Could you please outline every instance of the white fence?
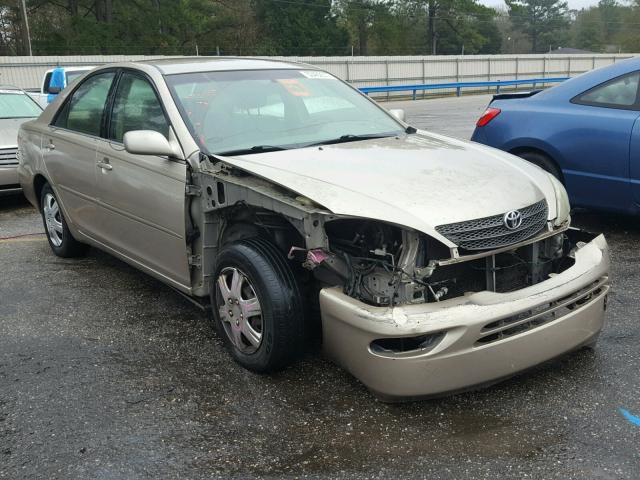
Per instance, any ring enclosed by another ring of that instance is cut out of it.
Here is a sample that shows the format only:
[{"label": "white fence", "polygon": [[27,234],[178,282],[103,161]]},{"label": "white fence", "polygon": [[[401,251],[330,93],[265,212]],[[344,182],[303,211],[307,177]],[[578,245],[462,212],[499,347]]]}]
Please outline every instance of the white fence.
[{"label": "white fence", "polygon": [[[342,57],[270,57],[308,63],[320,67],[357,86],[399,85],[417,83],[433,83],[519,79],[546,77],[571,76],[630,57],[636,54],[619,54],[567,55],[545,54],[541,55],[485,55],[463,56],[400,56]],[[77,56],[0,57],[0,84],[10,84],[25,88],[38,87],[46,70],[55,66],[96,65],[113,62],[154,58],[159,56],[136,56],[116,55],[108,56],[88,55]]]}]

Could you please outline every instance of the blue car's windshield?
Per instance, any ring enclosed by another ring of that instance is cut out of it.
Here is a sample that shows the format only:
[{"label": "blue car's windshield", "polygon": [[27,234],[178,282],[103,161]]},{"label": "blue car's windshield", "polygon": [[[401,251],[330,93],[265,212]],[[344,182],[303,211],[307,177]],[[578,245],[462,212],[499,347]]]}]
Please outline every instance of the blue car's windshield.
[{"label": "blue car's windshield", "polygon": [[27,95],[20,91],[6,90],[0,90],[0,118],[4,119],[13,118],[29,118],[39,116],[42,111],[38,104]]},{"label": "blue car's windshield", "polygon": [[393,135],[403,132],[404,127],[362,95],[328,73],[315,70],[284,70],[271,70],[208,72],[168,75],[166,80],[194,137],[205,152],[221,154],[244,151],[248,153],[342,141],[352,141],[363,138]]}]

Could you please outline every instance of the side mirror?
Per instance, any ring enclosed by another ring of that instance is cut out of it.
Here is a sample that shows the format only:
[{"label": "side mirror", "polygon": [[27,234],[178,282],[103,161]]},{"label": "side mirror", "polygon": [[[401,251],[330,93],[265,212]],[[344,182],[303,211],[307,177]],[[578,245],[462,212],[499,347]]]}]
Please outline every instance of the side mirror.
[{"label": "side mirror", "polygon": [[48,89],[48,93],[56,95],[60,93],[62,89],[58,86],[49,86]]},{"label": "side mirror", "polygon": [[150,130],[133,130],[125,133],[123,139],[125,150],[129,153],[143,155],[166,156],[176,157],[177,153],[174,148],[165,137],[165,136],[158,132]]},{"label": "side mirror", "polygon": [[402,109],[391,109],[390,108],[389,113],[395,117],[399,120],[403,122],[405,121],[405,111]]}]

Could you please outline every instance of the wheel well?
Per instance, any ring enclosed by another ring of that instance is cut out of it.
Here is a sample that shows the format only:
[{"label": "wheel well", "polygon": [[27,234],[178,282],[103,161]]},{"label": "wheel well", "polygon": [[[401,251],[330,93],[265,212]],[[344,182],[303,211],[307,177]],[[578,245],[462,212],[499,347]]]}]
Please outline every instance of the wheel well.
[{"label": "wheel well", "polygon": [[44,185],[48,183],[46,179],[43,175],[39,174],[35,176],[34,181],[34,189],[36,197],[38,201],[38,207],[39,209],[41,193],[44,186]]},{"label": "wheel well", "polygon": [[292,246],[304,247],[305,243],[303,237],[289,220],[280,214],[263,209],[245,208],[236,209],[231,208],[225,215],[225,226],[221,234],[220,245],[253,237],[261,237],[269,240],[273,243],[286,255]]},{"label": "wheel well", "polygon": [[560,179],[563,184],[565,183],[563,172],[559,164],[553,157],[543,150],[533,147],[516,147],[508,152],[514,155],[519,156],[525,153],[536,153],[543,156],[551,162],[555,167],[559,173],[561,178]]}]

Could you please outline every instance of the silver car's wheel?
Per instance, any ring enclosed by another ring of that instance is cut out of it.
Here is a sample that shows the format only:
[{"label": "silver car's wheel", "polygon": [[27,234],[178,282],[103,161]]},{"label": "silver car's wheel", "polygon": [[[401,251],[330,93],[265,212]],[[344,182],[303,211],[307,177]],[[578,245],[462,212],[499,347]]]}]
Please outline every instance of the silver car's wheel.
[{"label": "silver car's wheel", "polygon": [[288,366],[303,352],[305,336],[305,312],[302,299],[295,276],[285,255],[272,243],[265,238],[253,237],[226,244],[220,251],[216,259],[215,273],[210,284],[210,295],[215,328],[234,359],[245,368],[258,373],[272,372]]},{"label": "silver car's wheel", "polygon": [[246,355],[254,354],[260,346],[263,336],[263,324],[261,304],[255,290],[246,275],[238,269],[233,267],[227,267],[222,270],[218,276],[216,290],[219,316],[226,334],[234,347]]},{"label": "silver car's wheel", "polygon": [[40,193],[40,209],[42,216],[44,226],[49,244],[54,254],[60,257],[67,258],[82,256],[86,253],[88,247],[75,239],[69,229],[65,218],[55,193],[49,184],[45,184]]},{"label": "silver car's wheel", "polygon": [[63,227],[60,209],[56,199],[51,193],[46,193],[43,202],[43,212],[48,235],[51,242],[54,246],[59,247],[62,245],[64,228]]}]

